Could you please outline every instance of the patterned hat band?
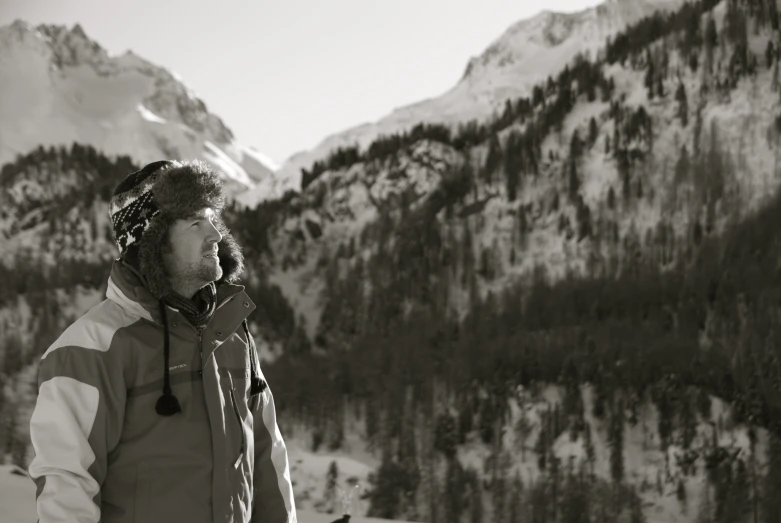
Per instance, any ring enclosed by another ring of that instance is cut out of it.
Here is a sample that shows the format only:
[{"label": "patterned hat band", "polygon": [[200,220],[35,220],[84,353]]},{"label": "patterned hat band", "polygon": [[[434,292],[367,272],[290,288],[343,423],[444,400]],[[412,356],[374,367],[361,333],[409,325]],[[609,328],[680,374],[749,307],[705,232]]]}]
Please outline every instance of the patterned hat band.
[{"label": "patterned hat band", "polygon": [[160,213],[160,211],[153,198],[149,190],[138,198],[129,202],[124,208],[120,208],[115,212],[111,216],[117,244],[119,249],[120,253],[124,253],[129,246],[139,242],[144,231],[148,226],[151,219]]}]

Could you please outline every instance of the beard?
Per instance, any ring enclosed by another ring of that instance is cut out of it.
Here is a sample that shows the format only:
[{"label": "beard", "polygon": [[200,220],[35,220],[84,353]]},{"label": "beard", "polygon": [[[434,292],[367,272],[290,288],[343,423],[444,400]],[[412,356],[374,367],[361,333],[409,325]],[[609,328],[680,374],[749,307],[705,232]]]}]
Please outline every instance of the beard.
[{"label": "beard", "polygon": [[189,264],[177,267],[175,273],[171,275],[172,280],[176,281],[180,285],[186,287],[195,287],[200,288],[212,282],[220,279],[224,273],[219,261],[215,264],[206,264],[199,262]]}]

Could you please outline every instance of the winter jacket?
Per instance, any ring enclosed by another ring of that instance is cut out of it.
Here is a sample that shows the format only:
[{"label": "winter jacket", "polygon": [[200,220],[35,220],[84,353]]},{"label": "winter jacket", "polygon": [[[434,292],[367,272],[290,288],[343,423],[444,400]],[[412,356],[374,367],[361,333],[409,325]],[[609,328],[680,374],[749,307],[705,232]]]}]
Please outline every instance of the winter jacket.
[{"label": "winter jacket", "polygon": [[156,413],[155,404],[162,391],[164,330],[158,303],[142,284],[137,274],[118,260],[113,264],[105,299],[70,326],[47,350],[40,361],[38,398],[29,427],[35,456],[28,470],[37,486],[36,501],[39,523],[158,523],[224,523],[297,523],[286,448],[277,424],[273,397],[268,386],[258,395],[250,395],[250,367],[258,358],[249,358],[254,346],[240,325],[256,307],[240,285],[222,284],[217,287],[216,312],[201,334],[174,308],[166,308],[170,340],[169,380],[183,411],[167,418]]}]

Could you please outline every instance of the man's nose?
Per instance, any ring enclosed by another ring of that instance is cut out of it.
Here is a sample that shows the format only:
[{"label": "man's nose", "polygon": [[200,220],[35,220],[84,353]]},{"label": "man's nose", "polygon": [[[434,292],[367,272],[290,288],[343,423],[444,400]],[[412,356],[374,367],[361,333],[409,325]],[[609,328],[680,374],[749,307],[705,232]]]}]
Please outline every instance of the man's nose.
[{"label": "man's nose", "polygon": [[222,239],[222,235],[216,227],[215,225],[210,223],[209,228],[210,226],[209,235],[209,239],[213,241],[215,243],[219,243]]}]

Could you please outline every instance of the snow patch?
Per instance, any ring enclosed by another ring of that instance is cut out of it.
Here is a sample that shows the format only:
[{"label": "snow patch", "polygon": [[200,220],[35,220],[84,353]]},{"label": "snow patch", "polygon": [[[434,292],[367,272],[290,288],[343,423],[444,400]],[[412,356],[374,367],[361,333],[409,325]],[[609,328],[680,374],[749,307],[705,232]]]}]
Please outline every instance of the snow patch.
[{"label": "snow patch", "polygon": [[138,111],[144,120],[151,122],[164,124],[168,122],[164,119],[159,117],[150,111],[145,107],[141,103],[137,107]]},{"label": "snow patch", "polygon": [[216,145],[208,141],[204,141],[204,157],[222,172],[233,180],[249,187],[253,185],[244,169],[240,166]]}]

